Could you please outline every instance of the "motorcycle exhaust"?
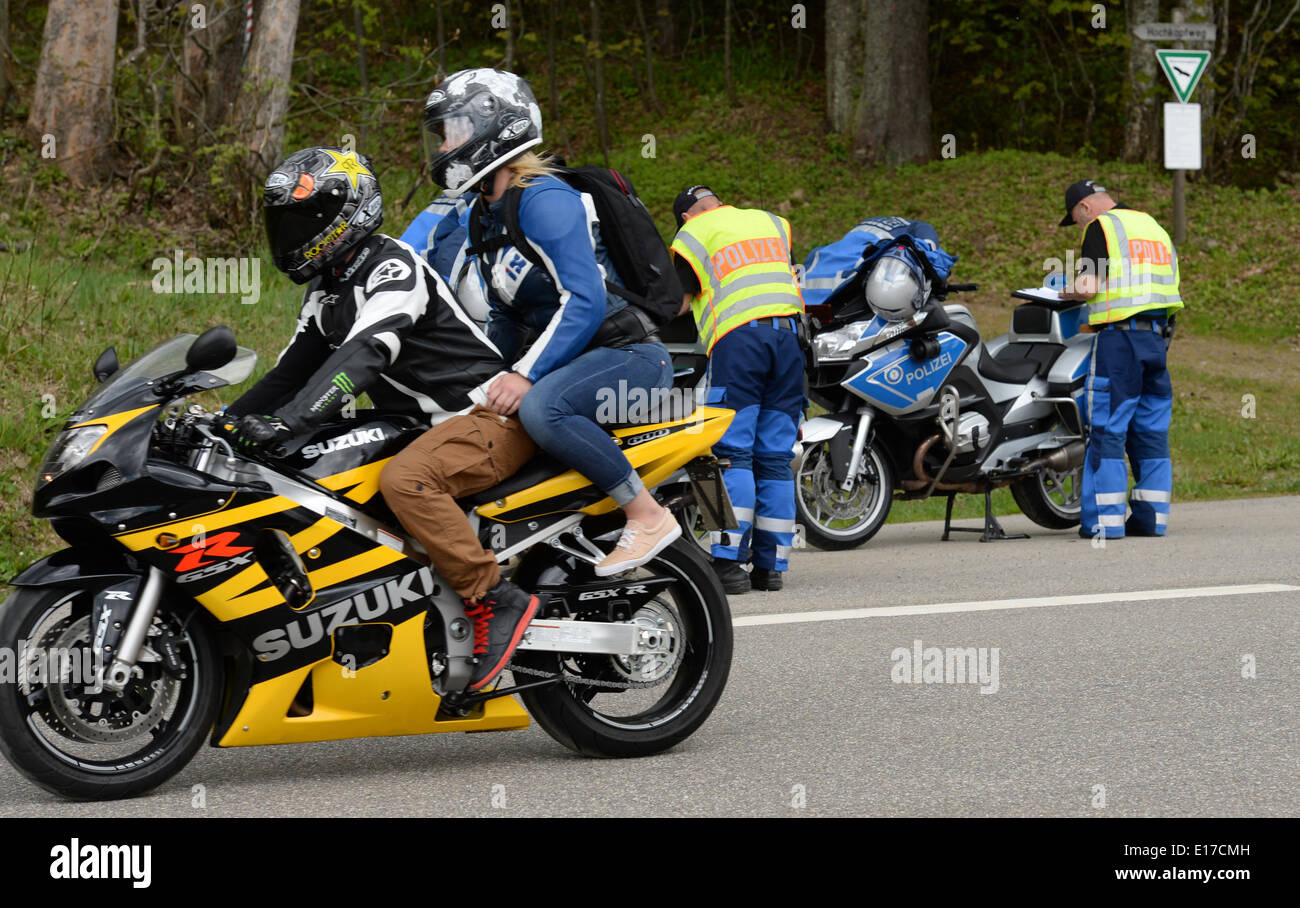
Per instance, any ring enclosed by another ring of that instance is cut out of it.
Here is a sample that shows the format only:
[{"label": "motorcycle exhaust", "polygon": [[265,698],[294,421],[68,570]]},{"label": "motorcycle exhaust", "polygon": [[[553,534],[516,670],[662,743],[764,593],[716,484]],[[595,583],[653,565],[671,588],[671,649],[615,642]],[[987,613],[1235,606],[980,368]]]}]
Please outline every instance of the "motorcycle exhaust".
[{"label": "motorcycle exhaust", "polygon": [[1084,441],[1076,440],[1049,452],[1027,463],[1022,469],[1027,472],[1034,472],[1045,468],[1057,472],[1064,472],[1079,467],[1084,461],[1086,447]]}]

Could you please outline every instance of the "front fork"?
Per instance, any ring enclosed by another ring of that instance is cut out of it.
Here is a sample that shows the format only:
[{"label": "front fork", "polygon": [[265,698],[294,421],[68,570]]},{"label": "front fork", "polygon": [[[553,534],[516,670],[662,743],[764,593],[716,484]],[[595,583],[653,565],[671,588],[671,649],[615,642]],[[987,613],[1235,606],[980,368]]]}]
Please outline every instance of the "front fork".
[{"label": "front fork", "polygon": [[103,687],[114,692],[121,692],[129,681],[162,597],[165,580],[163,572],[156,567],[150,566],[148,575],[130,616],[115,657],[105,673]]},{"label": "front fork", "polygon": [[844,468],[845,477],[840,486],[843,491],[851,492],[861,472],[862,455],[867,443],[874,418],[874,409],[869,406],[864,406],[858,409],[859,417],[849,459]]}]

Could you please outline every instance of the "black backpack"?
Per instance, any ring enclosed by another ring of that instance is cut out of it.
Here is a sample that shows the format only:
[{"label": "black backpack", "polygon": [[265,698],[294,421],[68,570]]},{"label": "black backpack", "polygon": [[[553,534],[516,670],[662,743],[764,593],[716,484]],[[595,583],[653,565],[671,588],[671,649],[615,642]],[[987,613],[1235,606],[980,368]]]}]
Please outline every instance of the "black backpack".
[{"label": "black backpack", "polygon": [[[591,196],[600,225],[600,235],[615,270],[626,286],[622,287],[605,280],[607,290],[639,308],[649,316],[657,328],[676,317],[681,307],[684,293],[666,247],[648,210],[627,178],[618,171],[598,166],[558,167],[554,174],[573,188]],[[483,203],[480,196],[469,218],[469,252],[478,256],[513,244],[535,267],[544,268],[541,258],[519,228],[518,211],[523,188],[511,187],[503,196],[506,234],[484,241],[481,216]]]}]

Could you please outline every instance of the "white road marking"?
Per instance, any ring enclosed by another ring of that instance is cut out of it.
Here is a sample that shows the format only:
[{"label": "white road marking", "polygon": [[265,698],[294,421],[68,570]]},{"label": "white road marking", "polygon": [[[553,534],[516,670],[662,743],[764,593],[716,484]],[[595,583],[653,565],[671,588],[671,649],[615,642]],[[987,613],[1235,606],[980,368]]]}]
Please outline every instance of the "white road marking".
[{"label": "white road marking", "polygon": [[875,607],[744,616],[733,618],[733,626],[738,627],[918,615],[1128,602],[1232,596],[1300,591],[1300,586],[1281,584],[1248,584],[1220,586],[1026,598]]}]

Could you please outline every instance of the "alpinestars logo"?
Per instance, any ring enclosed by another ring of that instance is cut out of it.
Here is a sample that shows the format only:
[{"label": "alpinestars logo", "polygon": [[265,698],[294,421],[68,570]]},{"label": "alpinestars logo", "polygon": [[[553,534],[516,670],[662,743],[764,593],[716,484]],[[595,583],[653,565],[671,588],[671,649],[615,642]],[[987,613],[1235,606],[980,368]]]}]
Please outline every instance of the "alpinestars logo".
[{"label": "alpinestars logo", "polygon": [[310,646],[333,634],[342,625],[363,622],[372,622],[390,613],[402,611],[409,603],[418,603],[432,596],[434,588],[433,577],[428,568],[421,568],[399,578],[393,579],[343,600],[325,606],[292,622],[285,627],[268,631],[253,639],[252,645],[260,660],[266,662],[278,660],[292,651]]},{"label": "alpinestars logo", "polygon": [[405,263],[397,259],[389,259],[376,267],[370,274],[366,284],[365,291],[367,295],[371,294],[375,289],[384,284],[405,279],[411,274],[411,268]]},{"label": "alpinestars logo", "polygon": [[322,455],[347,448],[361,446],[385,440],[385,435],[382,429],[368,429],[366,430],[355,430],[345,435],[334,437],[323,442],[315,443],[304,446],[301,452],[302,456],[307,459],[313,459]]}]

